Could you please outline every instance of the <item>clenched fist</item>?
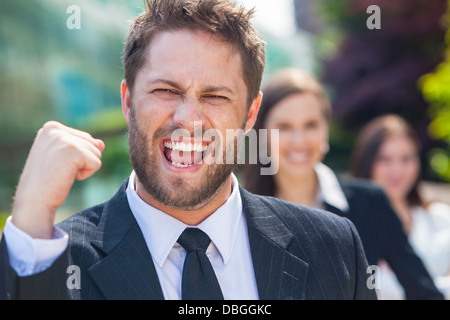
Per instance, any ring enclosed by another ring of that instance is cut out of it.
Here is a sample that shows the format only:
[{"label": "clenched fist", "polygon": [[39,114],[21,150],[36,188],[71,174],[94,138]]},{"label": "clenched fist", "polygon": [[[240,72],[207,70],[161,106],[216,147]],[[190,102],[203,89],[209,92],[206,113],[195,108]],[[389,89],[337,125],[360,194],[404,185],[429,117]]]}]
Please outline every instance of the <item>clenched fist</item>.
[{"label": "clenched fist", "polygon": [[53,229],[54,218],[57,208],[61,206],[66,199],[75,180],[84,180],[93,175],[101,166],[101,155],[105,147],[102,141],[94,138],[89,134],[66,126],[53,120],[45,124],[39,131],[32,146],[25,165],[16,191],[12,213],[12,221],[14,225],[34,238],[47,239],[51,238]]}]

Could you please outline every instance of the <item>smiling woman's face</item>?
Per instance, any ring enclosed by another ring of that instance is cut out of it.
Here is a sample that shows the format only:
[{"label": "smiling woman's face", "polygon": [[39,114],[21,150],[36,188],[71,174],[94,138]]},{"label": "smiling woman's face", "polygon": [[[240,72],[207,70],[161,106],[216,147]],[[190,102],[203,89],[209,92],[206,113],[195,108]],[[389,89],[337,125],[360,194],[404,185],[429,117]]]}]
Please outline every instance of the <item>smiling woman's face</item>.
[{"label": "smiling woman's face", "polygon": [[416,146],[412,140],[404,135],[395,135],[386,139],[381,145],[375,157],[372,170],[372,179],[384,189],[390,199],[395,200],[405,200],[408,194],[411,190],[419,175],[420,167],[420,162]]},{"label": "smiling woman's face", "polygon": [[320,101],[317,96],[311,93],[296,93],[285,98],[275,105],[268,113],[265,123],[265,129],[279,129],[279,153],[272,156],[272,161],[278,161],[279,167],[278,174],[287,174],[293,177],[301,177],[312,172],[316,164],[322,161],[328,148],[328,124],[324,116],[323,109]]}]

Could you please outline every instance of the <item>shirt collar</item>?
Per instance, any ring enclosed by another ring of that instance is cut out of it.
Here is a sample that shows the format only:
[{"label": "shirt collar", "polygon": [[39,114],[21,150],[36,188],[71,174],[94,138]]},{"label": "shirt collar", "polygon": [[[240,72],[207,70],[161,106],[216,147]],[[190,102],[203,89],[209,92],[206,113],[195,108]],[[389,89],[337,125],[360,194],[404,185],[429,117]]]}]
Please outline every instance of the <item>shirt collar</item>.
[{"label": "shirt collar", "polygon": [[315,164],[315,171],[318,178],[319,188],[319,194],[322,199],[322,201],[344,212],[349,211],[349,205],[344,193],[337,178],[335,174],[329,167],[322,163]]},{"label": "shirt collar", "polygon": [[[189,226],[165,213],[151,206],[141,199],[135,190],[135,172],[133,171],[130,176],[128,186],[126,192],[130,208],[142,232],[147,245],[155,262],[161,267],[184,229]],[[231,194],[225,203],[206,219],[197,226],[208,235],[220,254],[224,263],[227,264],[231,256],[237,233],[239,223],[242,217],[242,203],[237,178],[232,174],[233,189]]]}]

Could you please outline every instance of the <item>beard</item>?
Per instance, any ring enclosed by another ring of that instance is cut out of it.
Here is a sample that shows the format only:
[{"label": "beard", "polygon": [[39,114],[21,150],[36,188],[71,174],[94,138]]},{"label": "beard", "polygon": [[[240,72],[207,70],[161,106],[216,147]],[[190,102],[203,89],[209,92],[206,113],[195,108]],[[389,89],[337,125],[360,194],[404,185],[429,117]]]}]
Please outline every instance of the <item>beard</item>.
[{"label": "beard", "polygon": [[[154,199],[170,207],[187,211],[200,209],[210,202],[221,190],[224,186],[227,179],[237,166],[236,158],[232,164],[209,164],[203,163],[202,166],[207,166],[202,178],[197,180],[195,185],[188,183],[180,176],[170,177],[165,177],[162,171],[162,167],[159,163],[161,155],[161,151],[157,142],[161,138],[170,136],[173,131],[180,128],[174,125],[162,127],[157,130],[152,138],[148,137],[145,131],[140,128],[134,112],[133,106],[130,110],[130,117],[128,135],[129,157],[136,175],[147,193],[151,195]],[[237,157],[237,143],[233,142],[233,146],[235,158]],[[224,159],[226,159],[226,151],[231,146],[227,146],[223,152]]]}]

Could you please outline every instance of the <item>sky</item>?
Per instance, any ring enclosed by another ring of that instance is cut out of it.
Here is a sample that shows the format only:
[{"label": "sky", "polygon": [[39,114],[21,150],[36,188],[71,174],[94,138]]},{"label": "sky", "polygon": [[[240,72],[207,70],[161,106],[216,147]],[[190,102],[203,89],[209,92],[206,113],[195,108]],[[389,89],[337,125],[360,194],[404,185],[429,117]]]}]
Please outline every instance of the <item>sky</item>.
[{"label": "sky", "polygon": [[[253,22],[262,30],[266,33],[278,38],[288,38],[294,35],[296,31],[294,19],[294,7],[293,0],[236,0],[241,3],[248,9],[255,7],[256,12]],[[90,18],[95,19],[96,23],[103,24],[109,28],[114,27],[124,33],[128,31],[129,23],[124,23],[123,18],[124,14],[129,15],[128,19],[132,19],[135,14],[125,4],[115,1],[110,3],[101,1],[79,0],[49,0],[61,6],[68,6],[75,3],[82,8],[82,14],[86,14]],[[139,10],[142,8],[142,0],[134,0]]]},{"label": "sky", "polygon": [[282,38],[291,36],[295,33],[294,10],[293,0],[239,0],[247,9],[255,7],[256,11],[254,19],[254,23],[260,28],[274,36]]}]

